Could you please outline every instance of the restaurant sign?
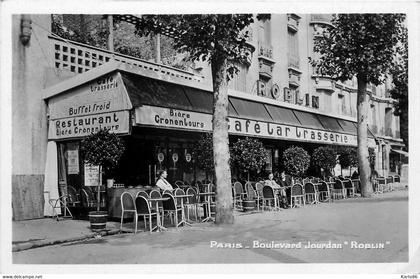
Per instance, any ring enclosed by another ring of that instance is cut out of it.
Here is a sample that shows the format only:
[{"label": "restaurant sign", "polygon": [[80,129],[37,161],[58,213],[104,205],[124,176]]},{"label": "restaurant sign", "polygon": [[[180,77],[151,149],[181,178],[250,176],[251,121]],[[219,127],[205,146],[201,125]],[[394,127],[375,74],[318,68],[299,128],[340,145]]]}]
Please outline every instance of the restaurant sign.
[{"label": "restaurant sign", "polygon": [[[288,140],[314,142],[322,144],[333,144],[353,146],[357,146],[357,137],[353,135],[301,127],[273,123],[271,122],[242,119],[233,117],[229,117],[229,134],[246,135],[260,137],[272,138]],[[166,128],[171,128],[195,130],[204,132],[212,130],[212,115],[208,114],[150,106],[143,106],[136,108],[136,124],[155,126]],[[369,141],[369,145],[372,146],[372,141]]]},{"label": "restaurant sign", "polygon": [[59,139],[81,137],[89,135],[98,131],[101,129],[109,129],[110,132],[117,134],[124,134],[129,133],[129,111],[117,111],[113,112],[92,115],[69,117],[60,119],[50,120],[48,139]]}]

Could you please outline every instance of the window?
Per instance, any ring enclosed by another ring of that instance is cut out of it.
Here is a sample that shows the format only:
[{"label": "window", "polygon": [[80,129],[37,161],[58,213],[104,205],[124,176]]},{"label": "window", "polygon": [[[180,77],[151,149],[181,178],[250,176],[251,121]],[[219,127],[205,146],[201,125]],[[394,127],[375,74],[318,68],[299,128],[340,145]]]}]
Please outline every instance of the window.
[{"label": "window", "polygon": [[293,67],[294,68],[299,69],[299,53],[298,38],[297,33],[290,30],[288,30],[288,61],[289,67]]},{"label": "window", "polygon": [[315,108],[319,108],[319,97],[317,96],[312,96],[312,107]]},{"label": "window", "polygon": [[246,66],[242,65],[235,65],[238,67],[239,71],[235,76],[234,74],[232,78],[229,82],[229,88],[237,91],[246,92],[246,79],[248,71],[248,69]]}]

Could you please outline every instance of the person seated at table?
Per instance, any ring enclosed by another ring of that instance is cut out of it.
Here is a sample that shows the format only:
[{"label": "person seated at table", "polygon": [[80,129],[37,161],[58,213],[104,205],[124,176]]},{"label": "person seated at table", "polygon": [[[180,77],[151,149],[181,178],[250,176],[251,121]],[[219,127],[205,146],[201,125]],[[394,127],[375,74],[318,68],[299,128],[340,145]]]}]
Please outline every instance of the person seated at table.
[{"label": "person seated at table", "polygon": [[290,175],[286,174],[284,170],[283,170],[280,175],[280,179],[279,182],[282,187],[292,186],[292,179]]},{"label": "person seated at table", "polygon": [[285,195],[283,187],[278,184],[274,179],[274,177],[273,173],[270,173],[267,180],[264,181],[264,184],[268,186],[270,186],[274,189],[278,191],[281,195]]},{"label": "person seated at table", "polygon": [[170,183],[166,180],[167,175],[167,171],[165,170],[160,170],[158,174],[159,177],[156,183],[156,186],[162,190],[162,191],[167,190],[173,191],[173,188]]}]

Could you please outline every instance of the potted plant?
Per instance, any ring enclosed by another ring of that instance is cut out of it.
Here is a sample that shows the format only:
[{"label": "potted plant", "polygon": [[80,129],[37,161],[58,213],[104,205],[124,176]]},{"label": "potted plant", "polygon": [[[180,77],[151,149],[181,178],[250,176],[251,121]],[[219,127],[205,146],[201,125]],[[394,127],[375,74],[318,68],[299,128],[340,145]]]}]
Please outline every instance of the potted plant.
[{"label": "potted plant", "polygon": [[336,161],[336,153],[334,149],[330,147],[324,147],[322,146],[315,149],[311,157],[311,161],[313,165],[323,170],[323,179],[326,180],[326,173],[327,175],[331,173],[331,169],[335,167]]},{"label": "potted plant", "polygon": [[101,198],[100,195],[100,183],[102,174],[112,170],[112,169],[116,167],[125,149],[123,141],[118,136],[113,133],[110,133],[108,129],[102,129],[97,132],[90,135],[81,141],[81,152],[85,163],[95,166],[99,166],[97,192],[97,210],[89,212],[89,217],[91,224],[91,230],[100,230],[105,229],[107,218],[107,211],[100,211]]},{"label": "potted plant", "polygon": [[285,171],[294,177],[301,177],[307,170],[309,166],[310,162],[310,156],[307,152],[307,151],[300,147],[292,146],[291,146],[283,152],[283,156],[282,156],[284,168],[285,168]]},{"label": "potted plant", "polygon": [[[244,139],[239,139],[232,147],[232,157],[233,161],[238,167],[240,169],[247,174],[247,181],[250,182],[250,172],[259,170],[266,164],[267,158],[267,153],[263,145],[259,140],[247,137]],[[253,210],[256,205],[254,197],[248,195],[243,201],[243,207],[244,211],[249,210]]]}]

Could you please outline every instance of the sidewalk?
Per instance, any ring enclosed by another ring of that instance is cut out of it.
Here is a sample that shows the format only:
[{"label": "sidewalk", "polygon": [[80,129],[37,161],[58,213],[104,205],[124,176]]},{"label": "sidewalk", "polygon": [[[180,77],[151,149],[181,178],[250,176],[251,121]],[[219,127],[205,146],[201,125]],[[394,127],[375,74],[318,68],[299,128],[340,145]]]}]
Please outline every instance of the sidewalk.
[{"label": "sidewalk", "polygon": [[98,233],[90,231],[90,222],[85,220],[60,219],[59,221],[51,218],[44,218],[42,219],[38,219],[23,221],[16,221],[12,222],[12,252],[20,251],[39,247],[67,242],[79,241],[85,239],[108,235],[116,234],[120,232],[119,228],[120,224],[117,222],[107,222],[107,226],[105,231]]},{"label": "sidewalk", "polygon": [[[12,252],[22,251],[29,249],[68,242],[74,242],[96,237],[116,234],[120,233],[120,226],[119,222],[108,221],[106,230],[100,233],[90,231],[90,222],[85,220],[60,219],[60,221],[50,218],[39,219],[23,221],[16,221],[12,222]],[[408,192],[404,186],[400,186],[393,192],[376,195],[369,199],[357,198],[352,198],[333,202],[343,204],[365,202],[369,203],[376,200],[382,200],[392,197],[406,196]],[[303,219],[300,212],[292,210],[283,210],[284,217],[291,214],[294,220]],[[260,213],[252,212],[235,212],[235,216],[250,216],[242,220],[253,218],[252,215],[259,215],[258,219],[263,217]],[[128,223],[124,223],[123,232],[127,230],[131,232],[132,224]],[[329,207],[328,203],[321,207]],[[241,223],[240,219],[237,219],[237,223]]]}]

